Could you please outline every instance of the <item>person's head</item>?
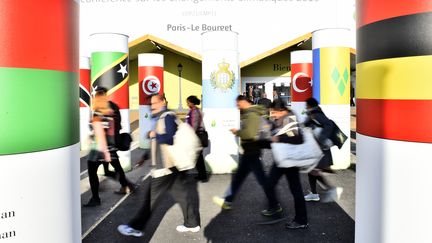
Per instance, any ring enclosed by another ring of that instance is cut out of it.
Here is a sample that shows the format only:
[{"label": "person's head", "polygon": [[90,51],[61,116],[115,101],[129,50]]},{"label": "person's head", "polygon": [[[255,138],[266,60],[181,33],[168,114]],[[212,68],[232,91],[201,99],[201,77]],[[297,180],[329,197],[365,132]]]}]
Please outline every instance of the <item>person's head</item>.
[{"label": "person's head", "polygon": [[200,105],[201,102],[200,101],[196,96],[190,95],[192,96],[187,97],[187,104],[189,108],[192,108],[198,105]]},{"label": "person's head", "polygon": [[111,114],[112,112],[109,105],[109,100],[106,94],[107,92],[108,91],[104,88],[98,88],[97,90],[96,88],[94,95],[92,99],[92,110],[100,112],[105,115]]},{"label": "person's head", "polygon": [[289,110],[285,104],[285,103],[283,100],[279,99],[275,99],[272,103],[270,107],[270,116],[276,119],[280,119],[280,118],[289,114]]},{"label": "person's head", "polygon": [[156,114],[160,112],[164,109],[167,104],[165,96],[161,94],[154,94],[150,96],[151,98],[151,110],[152,114]]},{"label": "person's head", "polygon": [[309,109],[313,108],[318,107],[319,103],[318,102],[315,98],[311,97],[312,98],[308,98],[306,101],[306,108]]},{"label": "person's head", "polygon": [[265,92],[261,93],[261,98],[267,98],[267,96]]},{"label": "person's head", "polygon": [[236,98],[236,102],[237,106],[240,110],[242,110],[249,108],[252,105],[250,100],[245,96],[241,95],[240,95]]},{"label": "person's head", "polygon": [[94,89],[95,94],[97,94],[106,95],[108,91],[105,87],[96,87],[95,91]]}]

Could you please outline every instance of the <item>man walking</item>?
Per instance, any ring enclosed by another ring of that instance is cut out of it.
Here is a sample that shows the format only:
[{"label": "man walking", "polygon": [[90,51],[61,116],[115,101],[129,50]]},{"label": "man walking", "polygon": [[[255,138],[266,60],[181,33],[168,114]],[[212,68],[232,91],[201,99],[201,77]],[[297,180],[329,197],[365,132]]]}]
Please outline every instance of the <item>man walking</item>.
[{"label": "man walking", "polygon": [[244,151],[242,156],[238,165],[238,169],[233,178],[229,189],[228,194],[225,198],[217,197],[213,197],[213,202],[225,209],[231,209],[233,200],[241,185],[250,172],[252,171],[261,186],[265,189],[266,182],[266,178],[260,158],[262,143],[263,142],[258,140],[261,120],[261,116],[266,114],[265,108],[251,105],[248,99],[244,95],[239,95],[236,100],[237,106],[240,110],[241,116],[241,123],[242,125],[240,130],[232,129],[230,131],[241,139],[241,145]]},{"label": "man walking", "polygon": [[144,203],[135,217],[126,225],[119,225],[118,230],[122,235],[140,237],[144,234],[142,231],[146,225],[154,208],[158,206],[161,196],[168,192],[174,197],[175,201],[179,203],[183,213],[184,220],[184,224],[177,226],[176,230],[180,232],[198,232],[200,229],[200,221],[198,195],[196,181],[188,177],[186,171],[178,171],[174,165],[171,155],[168,153],[167,146],[174,143],[174,136],[177,130],[176,117],[174,113],[167,110],[164,96],[156,94],[151,97],[151,105],[152,115],[156,121],[156,127],[154,131],[148,132],[151,139],[151,145],[152,169],[150,181],[146,190]]}]

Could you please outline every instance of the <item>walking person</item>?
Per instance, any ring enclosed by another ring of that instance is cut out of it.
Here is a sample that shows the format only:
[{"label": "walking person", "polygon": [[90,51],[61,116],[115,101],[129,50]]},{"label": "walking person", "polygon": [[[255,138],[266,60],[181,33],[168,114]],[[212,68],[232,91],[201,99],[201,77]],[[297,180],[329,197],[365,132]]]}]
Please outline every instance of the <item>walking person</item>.
[{"label": "walking person", "polygon": [[231,209],[234,198],[240,187],[250,172],[252,171],[261,186],[265,189],[266,177],[264,172],[262,163],[260,158],[262,145],[262,141],[258,140],[261,118],[261,116],[266,114],[265,108],[258,106],[253,106],[245,96],[239,95],[236,100],[237,106],[240,110],[241,126],[240,130],[234,129],[230,131],[241,139],[241,145],[244,152],[240,159],[238,166],[238,169],[234,175],[226,196],[223,198],[217,196],[213,197],[213,202],[223,208],[221,209]]},{"label": "walking person", "polygon": [[93,114],[91,122],[91,126],[93,131],[91,149],[88,156],[88,173],[92,196],[88,203],[84,204],[85,207],[91,207],[100,205],[101,201],[99,195],[99,180],[97,172],[99,166],[104,163],[109,163],[114,167],[115,172],[118,176],[121,187],[117,193],[127,193],[133,190],[133,185],[127,180],[124,172],[117,155],[117,149],[115,146],[115,124],[113,116],[113,111],[109,105],[108,98],[106,95],[106,89],[97,90],[92,100],[92,106]]},{"label": "walking person", "polygon": [[254,85],[253,88],[254,86],[253,91],[253,104],[257,104],[259,100],[261,97],[261,92],[262,94],[261,89],[257,86],[259,85]]},{"label": "walking person", "polygon": [[322,171],[327,171],[332,172],[331,168],[330,168],[333,164],[333,160],[330,148],[331,147],[327,145],[330,137],[335,127],[333,122],[327,117],[319,106],[317,100],[313,98],[306,99],[306,111],[307,117],[304,123],[305,126],[313,128],[320,128],[321,131],[317,139],[318,143],[319,143],[324,155],[322,159],[319,161],[317,166],[312,171],[308,173],[308,177],[310,186],[310,193],[304,196],[306,201],[321,201],[320,196],[317,191],[317,181],[319,181],[325,191],[323,202],[327,202],[334,201],[337,196],[337,191],[335,187],[331,185],[328,181],[323,175]]},{"label": "walking person", "polygon": [[[308,227],[308,223],[306,206],[299,174],[299,168],[297,167],[282,168],[277,167],[275,163],[272,167],[268,177],[268,182],[266,185],[266,189],[269,205],[268,209],[261,211],[264,216],[272,217],[276,216],[281,217],[283,210],[278,201],[275,192],[275,187],[282,176],[285,175],[287,179],[291,193],[294,198],[295,210],[295,216],[293,220],[286,223],[285,227],[288,229],[303,229]],[[283,134],[272,136],[272,141],[278,143],[303,144],[303,137],[299,126],[295,114],[287,108],[282,100],[276,98],[271,105],[271,116],[274,120],[273,134],[276,134],[281,129],[288,125],[291,129]]]},{"label": "walking person", "polygon": [[[200,110],[197,106],[201,103],[199,99],[195,96],[189,96],[187,99],[187,104],[190,109],[190,110],[186,118],[186,121],[195,131],[196,132],[201,129],[204,129],[203,118],[202,112]],[[205,163],[202,151],[198,154],[198,159],[196,165],[196,170],[198,171],[198,175],[196,179],[202,182],[207,182],[208,180],[208,175],[206,170]]]},{"label": "walking person", "polygon": [[178,171],[175,166],[170,154],[168,154],[167,146],[174,144],[174,137],[178,126],[176,122],[177,118],[174,113],[167,110],[165,97],[159,94],[151,95],[151,107],[152,115],[156,122],[155,130],[148,132],[151,139],[151,146],[152,168],[150,182],[146,190],[144,202],[140,210],[128,224],[120,225],[117,228],[120,233],[126,236],[142,237],[144,233],[142,231],[145,227],[150,217],[152,212],[159,204],[162,197],[166,192],[170,192],[175,201],[179,203],[183,213],[184,223],[176,227],[177,232],[198,232],[200,228],[199,201],[196,182],[195,180],[188,180],[187,171]]},{"label": "walking person", "polygon": [[272,103],[272,101],[271,100],[267,98],[267,96],[265,92],[264,91],[261,95],[261,97],[256,104],[261,105],[267,109],[270,109],[270,107]]},{"label": "walking person", "polygon": [[[122,128],[121,123],[121,117],[120,110],[117,104],[109,99],[109,106],[112,111],[113,111],[111,117],[113,118],[114,124],[114,136],[116,139],[119,135]],[[109,168],[109,163],[103,163],[104,171],[104,175],[110,178],[114,179],[119,178],[119,176],[115,171],[111,171]],[[114,192],[117,194],[126,194],[130,192],[136,187],[133,183],[129,182],[128,183],[129,186],[120,186],[122,187],[118,190]],[[107,96],[107,89],[103,87],[99,87],[95,90],[102,95],[103,95]]]}]

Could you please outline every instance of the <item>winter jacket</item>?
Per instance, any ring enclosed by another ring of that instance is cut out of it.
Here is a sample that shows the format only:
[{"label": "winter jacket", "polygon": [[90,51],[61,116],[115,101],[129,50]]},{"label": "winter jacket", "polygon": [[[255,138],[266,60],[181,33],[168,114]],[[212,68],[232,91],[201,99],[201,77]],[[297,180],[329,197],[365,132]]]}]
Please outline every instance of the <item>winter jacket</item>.
[{"label": "winter jacket", "polygon": [[171,174],[174,168],[174,164],[173,160],[171,156],[167,150],[167,146],[173,145],[174,141],[174,136],[177,130],[176,115],[168,110],[165,109],[152,117],[156,120],[156,128],[155,126],[156,137],[152,139],[151,143],[152,163],[152,177],[158,177],[166,175]]},{"label": "winter jacket", "polygon": [[236,134],[241,140],[241,145],[245,153],[259,153],[262,146],[260,141],[257,140],[260,128],[261,122],[261,116],[266,115],[266,109],[261,106],[253,106],[249,108],[241,111],[240,117],[241,121],[240,130],[237,131]]},{"label": "winter jacket", "polygon": [[307,114],[307,118],[305,122],[304,123],[305,126],[313,128],[317,127],[321,127],[322,131],[317,139],[320,144],[325,144],[325,140],[330,138],[331,135],[334,129],[334,124],[323,112],[320,107],[317,107],[310,109],[306,112]]}]

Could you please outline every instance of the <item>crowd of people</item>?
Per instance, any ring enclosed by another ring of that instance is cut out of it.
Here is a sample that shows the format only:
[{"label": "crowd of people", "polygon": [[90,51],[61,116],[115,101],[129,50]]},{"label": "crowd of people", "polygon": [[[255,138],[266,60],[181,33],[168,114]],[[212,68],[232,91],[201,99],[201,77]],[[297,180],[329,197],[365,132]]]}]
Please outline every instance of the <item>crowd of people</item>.
[{"label": "crowd of people", "polygon": [[[294,199],[295,217],[284,225],[288,229],[304,229],[309,227],[306,206],[306,201],[321,201],[328,202],[336,199],[336,188],[325,179],[323,172],[329,172],[333,161],[328,142],[335,125],[323,112],[314,98],[306,99],[306,108],[307,120],[300,125],[296,116],[281,99],[275,99],[271,101],[265,97],[261,105],[257,99],[258,106],[246,96],[240,94],[236,99],[237,106],[240,111],[241,125],[239,129],[231,129],[232,134],[240,138],[243,153],[240,157],[237,170],[233,176],[232,180],[223,197],[215,196],[212,201],[224,210],[232,210],[235,197],[249,173],[253,173],[266,195],[268,207],[260,213],[271,220],[282,218],[284,210],[279,203],[275,188],[281,177],[285,175],[292,195]],[[190,175],[194,171],[198,171],[195,181],[207,182],[209,178],[207,173],[202,150],[197,154],[195,169],[179,170],[168,147],[174,144],[174,137],[179,126],[179,119],[176,114],[168,109],[165,95],[155,94],[150,97],[152,117],[156,124],[147,135],[151,141],[150,158],[152,170],[149,183],[145,184],[145,198],[138,212],[126,223],[118,226],[118,231],[125,236],[141,237],[152,212],[159,204],[161,197],[166,193],[170,193],[174,199],[181,207],[184,219],[184,223],[175,229],[180,232],[198,232],[201,228],[199,208],[199,199],[197,187],[189,186],[191,179]],[[94,207],[102,204],[98,194],[99,182],[97,174],[98,167],[103,163],[105,170],[105,175],[118,179],[121,185],[117,193],[124,194],[131,193],[136,186],[127,179],[119,161],[115,144],[115,136],[119,134],[120,128],[120,116],[117,106],[109,100],[103,87],[95,91],[92,103],[92,112],[91,127],[93,132],[91,150],[88,156],[88,170],[92,196],[89,202],[82,206],[89,207]],[[304,144],[303,127],[321,128],[321,132],[315,137],[322,150],[323,155],[316,165],[308,174],[311,193],[304,195],[300,177],[300,168],[295,166],[286,168],[274,164],[268,174],[264,171],[261,156],[262,149],[270,149],[273,143],[285,143],[297,145]],[[189,96],[186,101],[190,109],[185,121],[197,132],[204,130],[203,115],[199,107],[201,101],[195,96]],[[263,118],[270,127],[270,136],[264,140],[260,135],[263,125]],[[317,181],[321,184],[325,192],[322,200],[317,191]],[[114,167],[115,173],[106,169],[109,163]],[[282,130],[287,126],[291,127],[288,131]]]}]

